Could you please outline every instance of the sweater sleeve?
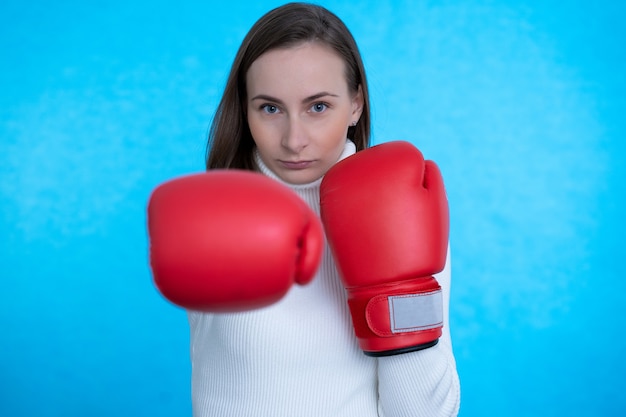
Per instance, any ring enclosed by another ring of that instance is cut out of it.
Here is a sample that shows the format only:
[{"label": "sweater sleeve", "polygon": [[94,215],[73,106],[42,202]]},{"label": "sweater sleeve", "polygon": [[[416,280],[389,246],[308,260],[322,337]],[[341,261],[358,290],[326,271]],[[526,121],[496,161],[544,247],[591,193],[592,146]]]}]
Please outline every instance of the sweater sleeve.
[{"label": "sweater sleeve", "polygon": [[444,328],[438,344],[428,349],[387,357],[378,358],[379,400],[379,412],[381,417],[454,416],[458,414],[460,403],[460,384],[453,353],[450,332],[448,323],[451,273],[450,260],[450,249],[448,255],[445,269],[435,276],[442,288],[444,300]]}]

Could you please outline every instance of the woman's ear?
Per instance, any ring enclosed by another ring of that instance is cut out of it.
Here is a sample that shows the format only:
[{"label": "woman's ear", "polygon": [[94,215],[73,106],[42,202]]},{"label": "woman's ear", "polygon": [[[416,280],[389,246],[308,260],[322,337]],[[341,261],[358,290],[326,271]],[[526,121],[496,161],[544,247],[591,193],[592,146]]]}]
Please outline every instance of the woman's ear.
[{"label": "woman's ear", "polygon": [[352,120],[355,124],[359,120],[363,111],[364,102],[363,93],[361,85],[359,85],[356,93],[352,99]]}]

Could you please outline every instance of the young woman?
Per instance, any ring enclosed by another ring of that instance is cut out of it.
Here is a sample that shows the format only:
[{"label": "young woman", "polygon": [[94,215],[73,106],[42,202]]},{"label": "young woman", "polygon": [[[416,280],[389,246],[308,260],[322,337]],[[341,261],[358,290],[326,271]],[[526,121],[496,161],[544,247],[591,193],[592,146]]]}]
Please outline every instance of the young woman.
[{"label": "young woman", "polygon": [[[292,288],[283,299],[267,307],[243,312],[218,314],[190,311],[193,416],[303,416],[364,417],[452,416],[458,413],[460,390],[447,321],[450,280],[449,263],[436,277],[443,290],[444,328],[438,343],[426,349],[384,357],[365,356],[355,336],[344,289],[330,250],[326,246],[317,275],[309,285]],[[339,161],[367,148],[370,131],[369,99],[364,67],[355,41],[342,21],[326,9],[311,4],[291,3],[270,11],[251,28],[238,51],[210,132],[206,169],[240,169],[260,172],[293,190],[319,215],[320,183],[326,172]]]}]

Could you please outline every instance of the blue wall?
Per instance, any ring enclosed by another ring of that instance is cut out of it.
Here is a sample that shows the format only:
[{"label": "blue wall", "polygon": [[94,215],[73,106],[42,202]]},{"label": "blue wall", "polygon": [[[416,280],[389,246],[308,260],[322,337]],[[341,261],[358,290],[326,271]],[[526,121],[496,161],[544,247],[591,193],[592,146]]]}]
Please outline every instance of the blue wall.
[{"label": "blue wall", "polygon": [[[346,21],[360,44],[369,73],[373,104],[374,142],[408,138],[441,165],[446,179],[452,211],[453,276],[451,327],[462,385],[462,416],[612,416],[626,413],[626,398],[621,391],[626,343],[620,334],[624,326],[624,250],[618,238],[624,234],[626,90],[625,7],[620,2],[544,1],[354,2],[322,1]],[[210,2],[57,2],[4,0],[0,5],[0,283],[0,416],[190,416],[189,392],[188,331],[185,314],[163,301],[151,285],[145,234],[145,204],[153,186],[176,175],[202,170],[206,132],[236,49],[252,22],[280,2],[233,1],[215,8]]]}]

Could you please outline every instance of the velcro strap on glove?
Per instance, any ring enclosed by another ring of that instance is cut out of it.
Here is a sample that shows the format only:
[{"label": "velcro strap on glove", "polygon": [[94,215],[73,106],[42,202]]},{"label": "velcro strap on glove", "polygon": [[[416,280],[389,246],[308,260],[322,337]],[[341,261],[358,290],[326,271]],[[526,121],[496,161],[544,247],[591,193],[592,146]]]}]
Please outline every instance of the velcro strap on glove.
[{"label": "velcro strap on glove", "polygon": [[371,299],[367,304],[365,313],[368,326],[377,336],[387,337],[403,333],[416,332],[443,327],[443,298],[441,288],[433,291],[423,293],[394,295],[379,295]]}]

